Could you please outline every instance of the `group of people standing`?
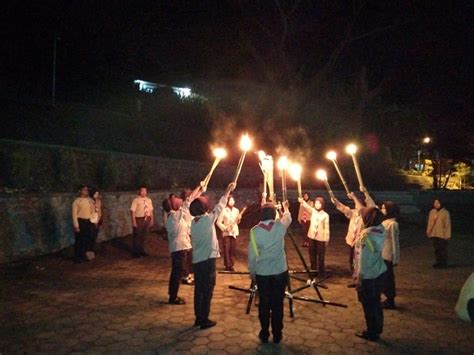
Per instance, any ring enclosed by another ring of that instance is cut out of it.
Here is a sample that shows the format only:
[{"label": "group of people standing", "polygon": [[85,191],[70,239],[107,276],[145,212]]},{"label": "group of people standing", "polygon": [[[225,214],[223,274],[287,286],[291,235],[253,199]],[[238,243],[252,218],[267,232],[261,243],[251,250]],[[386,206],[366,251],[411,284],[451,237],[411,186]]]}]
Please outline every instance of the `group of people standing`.
[{"label": "group of people standing", "polygon": [[102,224],[102,206],[99,191],[95,188],[90,188],[85,185],[81,185],[79,188],[79,196],[73,201],[72,208],[72,219],[75,236],[74,251],[74,262],[77,263],[86,262],[95,259],[95,246],[100,227]]},{"label": "group of people standing", "polygon": [[[182,305],[187,302],[178,295],[180,283],[195,284],[194,299],[195,325],[203,329],[214,327],[217,323],[209,318],[212,297],[216,279],[216,259],[221,256],[215,225],[223,232],[225,268],[228,272],[234,270],[236,240],[242,214],[235,206],[235,200],[231,194],[237,185],[231,183],[214,208],[210,211],[208,197],[201,195],[207,190],[203,181],[193,191],[184,192],[181,197],[171,194],[163,203],[163,217],[168,239],[168,247],[171,257],[171,269],[169,281],[169,304]],[[397,205],[391,201],[385,201],[378,207],[365,188],[361,188],[365,200],[360,200],[355,193],[349,193],[347,197],[355,203],[353,209],[334,198],[330,201],[349,221],[346,239],[352,280],[348,287],[355,287],[365,315],[367,329],[355,335],[371,341],[378,341],[383,330],[383,309],[396,309],[396,292],[394,268],[400,261],[399,231],[398,220],[400,211]],[[259,293],[259,317],[261,328],[259,336],[262,342],[268,342],[271,327],[274,342],[278,344],[282,340],[283,320],[283,302],[288,281],[288,267],[286,258],[284,237],[292,221],[288,201],[283,202],[280,210],[263,196],[260,222],[249,231],[248,265],[250,276],[257,286]],[[299,200],[300,206],[298,221],[302,224],[306,239],[304,245],[308,247],[312,275],[321,279],[326,276],[325,253],[330,239],[329,214],[324,211],[325,200],[319,196],[312,202],[307,194]],[[73,201],[72,212],[75,235],[75,262],[89,261],[94,257],[94,244],[102,219],[102,209],[98,191],[81,185],[79,197]],[[147,188],[142,185],[130,208],[133,230],[133,252],[136,257],[146,256],[143,243],[145,234],[154,223],[152,201],[147,195]],[[435,267],[445,267],[447,263],[447,241],[451,236],[449,212],[441,207],[440,200],[435,200],[434,207],[429,216],[427,234],[433,241],[436,258]],[[382,292],[387,298],[381,303]]]}]

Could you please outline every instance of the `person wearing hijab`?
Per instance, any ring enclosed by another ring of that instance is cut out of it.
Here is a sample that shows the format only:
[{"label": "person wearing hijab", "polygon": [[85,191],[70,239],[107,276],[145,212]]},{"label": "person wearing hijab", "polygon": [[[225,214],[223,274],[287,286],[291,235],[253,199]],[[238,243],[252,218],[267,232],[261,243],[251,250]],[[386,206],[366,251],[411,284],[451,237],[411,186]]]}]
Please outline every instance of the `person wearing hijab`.
[{"label": "person wearing hijab", "polygon": [[384,219],[382,223],[386,232],[386,236],[383,248],[382,255],[384,261],[387,267],[386,277],[385,277],[383,292],[387,299],[382,304],[385,309],[395,309],[396,307],[395,302],[396,290],[394,270],[394,266],[398,265],[400,258],[399,229],[399,225],[397,220],[399,216],[399,207],[392,201],[385,201],[381,206],[381,211],[384,216]]},{"label": "person wearing hijab", "polygon": [[439,199],[435,199],[433,203],[433,208],[429,214],[426,234],[432,241],[434,249],[436,262],[433,265],[434,268],[443,268],[447,267],[448,251],[448,241],[451,237],[451,225],[450,214],[446,209],[442,207],[442,203]]},{"label": "person wearing hijab", "polygon": [[357,291],[359,301],[362,305],[366,322],[367,330],[356,333],[356,336],[371,341],[378,341],[383,330],[383,310],[380,298],[384,284],[384,279],[387,268],[382,257],[382,252],[386,234],[382,224],[383,216],[377,207],[365,207],[360,210],[360,214],[365,228],[361,231],[361,236],[357,242],[360,253],[356,264],[357,280]]},{"label": "person wearing hijab", "polygon": [[211,212],[209,212],[208,202],[207,198],[202,196],[195,199],[190,205],[190,213],[194,218],[191,223],[191,241],[193,249],[192,262],[193,260],[193,269],[195,276],[194,305],[194,310],[196,319],[194,325],[203,329],[212,328],[218,323],[209,319],[210,308],[213,292],[216,280],[216,258],[220,257],[219,246],[216,233],[215,224],[218,217],[227,204],[230,194],[236,187],[236,183],[230,183],[227,188],[225,193]]},{"label": "person wearing hijab", "polygon": [[312,271],[317,269],[319,278],[324,278],[326,274],[325,271],[325,252],[330,238],[329,215],[324,210],[324,199],[321,197],[317,197],[312,208],[304,199],[300,198],[299,201],[301,205],[307,212],[310,216],[310,226],[308,231],[309,245],[309,253],[311,268]]},{"label": "person wearing hijab", "polygon": [[263,343],[267,343],[270,334],[269,330],[270,324],[274,343],[278,343],[282,340],[283,320],[283,303],[285,295],[285,290],[288,283],[288,270],[284,238],[292,221],[288,201],[282,203],[283,213],[280,219],[276,219],[276,209],[273,203],[266,203],[261,208],[261,219],[259,223],[251,229],[248,251],[248,262],[250,277],[256,282],[259,294],[259,300],[258,311],[261,328],[259,334],[259,338]]},{"label": "person wearing hijab", "polygon": [[98,188],[91,188],[89,191],[89,196],[92,200],[93,212],[90,219],[91,225],[91,237],[90,242],[87,248],[86,254],[87,258],[91,260],[95,258],[95,247],[99,231],[102,224],[102,206],[101,197]]},{"label": "person wearing hijab", "polygon": [[170,195],[168,200],[169,210],[165,226],[168,237],[168,248],[171,255],[172,263],[169,284],[169,304],[177,305],[181,305],[186,303],[184,299],[178,296],[179,287],[183,279],[187,279],[187,283],[192,283],[192,277],[190,280],[191,271],[188,267],[189,263],[188,260],[192,252],[192,246],[190,236],[190,230],[192,218],[189,210],[191,203],[205,191],[205,187],[202,182],[188,197],[184,202],[175,195]]},{"label": "person wearing hijab", "polygon": [[[298,216],[298,223],[301,225],[303,233],[303,242],[302,247],[309,247],[309,244],[308,231],[310,227],[310,215],[302,205],[301,204],[299,209]],[[303,200],[308,203],[311,207],[314,207],[314,203],[310,199],[310,197],[308,193],[304,193],[303,196]]]}]

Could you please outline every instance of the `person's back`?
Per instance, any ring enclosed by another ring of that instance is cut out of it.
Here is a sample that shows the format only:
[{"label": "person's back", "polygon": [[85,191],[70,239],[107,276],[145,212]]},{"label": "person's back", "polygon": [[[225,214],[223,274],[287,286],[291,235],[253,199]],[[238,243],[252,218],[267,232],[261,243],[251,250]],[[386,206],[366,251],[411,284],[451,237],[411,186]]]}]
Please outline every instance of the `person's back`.
[{"label": "person's back", "polygon": [[291,216],[287,215],[284,215],[281,220],[273,221],[263,221],[251,229],[251,237],[254,241],[259,254],[255,266],[255,273],[259,275],[269,275],[282,273],[287,270],[284,236],[291,221]]},{"label": "person's back", "polygon": [[259,304],[259,318],[261,329],[259,337],[263,343],[268,342],[269,335],[270,319],[274,343],[278,343],[282,340],[283,318],[283,300],[285,296],[285,292],[288,282],[288,275],[284,239],[287,229],[291,223],[291,218],[288,201],[284,201],[283,206],[284,212],[280,220],[275,220],[276,216],[276,210],[274,204],[264,204],[262,207],[262,215],[261,222],[251,230],[250,234],[249,251],[248,257],[249,265],[249,272],[252,279],[257,285],[260,297]]}]

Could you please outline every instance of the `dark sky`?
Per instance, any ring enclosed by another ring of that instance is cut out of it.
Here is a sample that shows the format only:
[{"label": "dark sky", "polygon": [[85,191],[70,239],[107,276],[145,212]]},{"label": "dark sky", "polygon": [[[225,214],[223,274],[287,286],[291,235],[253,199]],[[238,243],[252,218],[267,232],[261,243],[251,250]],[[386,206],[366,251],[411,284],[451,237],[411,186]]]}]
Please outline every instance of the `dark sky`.
[{"label": "dark sky", "polygon": [[[120,81],[127,82],[136,77],[172,83],[191,83],[196,80],[241,80],[251,82],[262,82],[266,80],[255,60],[245,49],[243,43],[252,43],[264,56],[264,61],[271,70],[279,73],[281,64],[273,51],[276,45],[266,31],[278,38],[283,28],[278,8],[273,1],[6,1],[2,2],[2,24],[1,95],[7,97],[14,85],[22,85],[26,93],[33,96],[50,91],[54,31],[61,33],[58,45],[58,85],[62,99],[75,101],[75,96],[94,85]],[[353,37],[376,31],[371,35],[351,43],[339,58],[334,76],[342,82],[350,80],[355,68],[363,65],[368,68],[369,77],[374,83],[388,76],[388,83],[383,95],[389,101],[418,105],[433,118],[453,120],[472,127],[474,75],[472,49],[474,45],[473,14],[473,1],[367,1],[354,22]],[[288,2],[281,1],[281,11],[292,14],[288,26],[288,39],[284,49],[289,58],[290,74],[305,64],[305,74],[317,72],[344,37],[347,24],[354,19],[354,9],[361,5],[362,1],[322,1],[310,1]]]}]

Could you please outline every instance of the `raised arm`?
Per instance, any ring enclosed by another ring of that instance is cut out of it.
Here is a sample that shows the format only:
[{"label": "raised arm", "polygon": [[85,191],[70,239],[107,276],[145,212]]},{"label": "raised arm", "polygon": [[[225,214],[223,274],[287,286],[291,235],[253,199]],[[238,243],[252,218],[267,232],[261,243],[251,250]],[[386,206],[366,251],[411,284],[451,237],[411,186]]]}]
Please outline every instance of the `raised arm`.
[{"label": "raised arm", "polygon": [[205,192],[206,191],[206,187],[204,181],[201,181],[199,185],[193,190],[186,200],[189,204],[195,200],[197,198],[201,196],[201,194]]},{"label": "raised arm", "polygon": [[219,203],[215,206],[213,210],[210,214],[214,220],[215,222],[219,216],[226,205],[229,197],[231,193],[235,188],[237,184],[233,182],[228,185],[228,186],[224,194],[219,201]]},{"label": "raised arm", "polygon": [[370,195],[366,187],[364,186],[362,189],[363,195],[364,193],[366,207],[374,207],[378,208],[378,207]]},{"label": "raised arm", "polygon": [[289,210],[289,203],[288,201],[284,201],[282,204],[283,210],[283,214],[280,220],[281,223],[287,228],[290,226],[292,221],[291,214]]},{"label": "raised arm", "polygon": [[313,208],[302,198],[298,198],[299,203],[300,201],[300,206],[308,212],[310,216],[313,212]]}]

